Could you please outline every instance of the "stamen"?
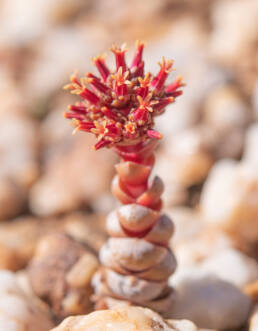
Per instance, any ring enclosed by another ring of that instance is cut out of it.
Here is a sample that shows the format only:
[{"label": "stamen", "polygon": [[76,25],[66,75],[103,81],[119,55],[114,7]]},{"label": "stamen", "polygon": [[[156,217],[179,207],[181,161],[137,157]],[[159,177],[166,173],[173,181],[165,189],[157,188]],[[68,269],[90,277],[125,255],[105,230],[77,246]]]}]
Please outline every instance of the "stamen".
[{"label": "stamen", "polygon": [[81,86],[81,85],[78,79],[78,72],[77,70],[75,71],[74,72],[70,77],[70,81],[75,84],[79,86],[80,88]]},{"label": "stamen", "polygon": [[130,134],[131,135],[135,134],[136,130],[136,127],[134,123],[130,121],[129,121],[125,124],[125,128],[126,132]]},{"label": "stamen", "polygon": [[115,75],[112,76],[112,77],[115,81],[115,92],[117,96],[125,96],[127,93],[127,80],[129,73],[129,71],[126,71],[124,74],[122,67],[120,67]]}]

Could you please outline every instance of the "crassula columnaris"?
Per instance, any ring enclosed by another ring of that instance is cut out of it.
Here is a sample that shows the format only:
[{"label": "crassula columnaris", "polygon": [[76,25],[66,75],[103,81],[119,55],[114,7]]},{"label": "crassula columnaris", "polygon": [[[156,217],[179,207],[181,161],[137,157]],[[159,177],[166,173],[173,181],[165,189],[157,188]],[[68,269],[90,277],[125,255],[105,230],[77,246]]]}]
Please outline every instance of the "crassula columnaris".
[{"label": "crassula columnaris", "polygon": [[123,205],[108,215],[107,222],[107,231],[111,237],[102,248],[100,252],[101,269],[94,275],[93,282],[95,290],[96,306],[102,308],[110,308],[121,301],[149,307],[161,312],[166,312],[173,300],[173,290],[168,286],[167,279],[176,269],[176,260],[168,244],[173,232],[173,224],[167,216],[160,213],[162,205],[161,195],[164,188],[162,180],[156,176],[151,182],[149,178],[155,161],[154,151],[158,141],[163,135],[154,129],[154,118],[162,114],[168,104],[173,103],[178,96],[182,94],[182,81],[181,76],[165,87],[165,83],[168,75],[172,70],[173,61],[162,58],[159,71],[156,76],[144,72],[144,62],[142,58],[144,44],[137,41],[136,50],[131,65],[127,66],[125,58],[126,48],[113,46],[111,50],[115,57],[116,67],[114,71],[110,70],[105,63],[105,57],[97,56],[93,61],[100,75],[96,77],[93,73],[88,73],[80,79],[75,74],[71,76],[71,82],[64,87],[80,97],[81,101],[68,107],[65,117],[71,119],[76,131],[80,130],[92,133],[98,138],[94,148],[111,147],[120,157],[120,163],[115,166],[117,174],[112,183],[112,193]]}]

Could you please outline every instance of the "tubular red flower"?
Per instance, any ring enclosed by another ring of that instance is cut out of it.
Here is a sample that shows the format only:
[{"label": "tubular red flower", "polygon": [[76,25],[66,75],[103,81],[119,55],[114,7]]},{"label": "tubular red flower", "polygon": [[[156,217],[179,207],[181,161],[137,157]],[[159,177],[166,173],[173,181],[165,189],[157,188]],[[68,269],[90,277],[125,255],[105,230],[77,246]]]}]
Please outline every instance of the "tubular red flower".
[{"label": "tubular red flower", "polygon": [[137,94],[143,98],[147,97],[149,90],[150,83],[151,79],[151,77],[150,73],[147,73],[144,78],[140,77],[138,78],[140,85],[140,86],[137,90]]},{"label": "tubular red flower", "polygon": [[69,105],[68,108],[69,110],[74,111],[81,114],[86,114],[87,110],[88,109],[84,106],[78,105]]},{"label": "tubular red flower", "polygon": [[161,63],[160,61],[159,66],[160,64],[160,70],[158,74],[153,80],[151,83],[151,88],[159,92],[163,87],[166,79],[168,75],[171,70],[172,64],[173,66],[173,61],[171,60],[166,61],[163,56]]},{"label": "tubular red flower", "polygon": [[134,57],[132,63],[130,67],[131,70],[136,70],[134,69],[138,68],[142,61],[142,56],[144,47],[144,43],[142,42],[137,41],[136,44],[136,49]]},{"label": "tubular red flower", "polygon": [[87,88],[83,88],[83,90],[79,93],[79,97],[80,96],[84,99],[95,105],[98,104],[99,100],[100,100],[99,97],[88,89]]},{"label": "tubular red flower", "polygon": [[78,75],[77,71],[75,71],[74,74],[73,73],[70,77],[70,81],[75,84],[79,86],[80,88],[81,86],[81,84],[78,79],[77,75]]},{"label": "tubular red flower", "polygon": [[165,90],[166,93],[170,93],[174,92],[179,88],[185,85],[182,82],[182,76],[178,76],[175,81],[166,87]]},{"label": "tubular red flower", "polygon": [[91,86],[95,91],[98,90],[99,92],[106,93],[109,89],[105,84],[100,81],[100,79],[92,74],[88,73],[90,74],[87,74],[88,77],[85,82],[91,85]]},{"label": "tubular red flower", "polygon": [[117,72],[121,66],[123,74],[126,70],[125,54],[127,50],[125,46],[125,44],[123,44],[121,48],[119,48],[115,45],[114,44],[111,48],[111,51],[114,53],[116,62],[116,66]]},{"label": "tubular red flower", "polygon": [[144,61],[141,61],[139,65],[137,66],[139,67],[136,67],[135,71],[132,72],[132,77],[142,77],[144,73]]},{"label": "tubular red flower", "polygon": [[93,61],[97,68],[104,81],[104,83],[107,79],[110,73],[110,71],[109,70],[105,64],[105,58],[103,57],[99,56],[95,58],[93,58]]},{"label": "tubular red flower", "polygon": [[88,122],[81,122],[78,127],[79,130],[85,131],[89,132],[91,129],[95,128],[95,127],[94,123]]},{"label": "tubular red flower", "polygon": [[101,148],[105,147],[111,143],[103,138],[99,141],[99,142],[94,145],[95,150],[97,150]]},{"label": "tubular red flower", "polygon": [[181,90],[177,91],[175,91],[168,94],[169,95],[175,98],[183,94],[183,91]]},{"label": "tubular red flower", "polygon": [[133,114],[133,117],[135,121],[140,122],[139,126],[140,125],[143,125],[146,121],[147,123],[148,117],[148,113],[149,113],[147,109],[144,107],[140,107],[136,109]]},{"label": "tubular red flower", "polygon": [[171,96],[172,97],[168,97],[160,100],[154,104],[152,106],[155,111],[159,113],[163,111],[165,107],[171,103],[173,103],[175,99]]},{"label": "tubular red flower", "polygon": [[105,106],[101,108],[102,113],[108,118],[109,118],[113,120],[117,120],[118,118],[117,114],[110,108],[106,106]]},{"label": "tubular red flower", "polygon": [[65,118],[68,119],[77,119],[75,120],[83,121],[84,119],[84,115],[79,113],[73,112],[65,112],[64,115]]},{"label": "tubular red flower", "polygon": [[127,93],[126,79],[128,78],[129,72],[130,71],[128,71],[124,73],[123,74],[123,70],[122,66],[120,66],[117,72],[117,74],[113,75],[113,78],[115,82],[115,92],[117,96],[125,96]]}]

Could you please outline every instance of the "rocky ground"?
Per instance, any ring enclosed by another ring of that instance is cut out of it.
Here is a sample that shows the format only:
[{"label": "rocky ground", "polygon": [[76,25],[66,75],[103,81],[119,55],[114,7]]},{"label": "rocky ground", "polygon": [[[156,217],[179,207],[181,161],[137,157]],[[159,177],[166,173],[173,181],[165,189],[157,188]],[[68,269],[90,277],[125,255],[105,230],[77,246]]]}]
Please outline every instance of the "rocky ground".
[{"label": "rocky ground", "polygon": [[[177,293],[174,305],[168,313],[170,320],[190,319],[194,324],[187,324],[182,330],[210,329],[215,330],[258,330],[258,148],[258,2],[254,0],[209,0],[185,1],[171,0],[127,1],[123,0],[97,1],[3,0],[0,5],[0,267],[0,329],[8,331],[39,330],[46,331],[55,326],[66,316],[92,312],[90,279],[98,265],[97,254],[107,237],[104,226],[106,214],[117,205],[108,188],[114,172],[113,166],[117,160],[110,150],[92,151],[93,138],[81,132],[72,137],[72,129],[61,115],[73,98],[61,90],[75,68],[82,74],[92,68],[91,57],[106,50],[115,42],[120,44],[126,40],[131,50],[136,39],[146,40],[145,60],[147,68],[155,73],[161,56],[174,59],[177,74],[182,74],[187,85],[184,90],[184,95],[168,108],[165,114],[157,120],[157,126],[164,136],[157,152],[155,172],[165,181],[164,207],[175,223],[176,231],[171,244],[178,261],[178,269],[170,281]],[[64,323],[56,330],[66,330]]]}]

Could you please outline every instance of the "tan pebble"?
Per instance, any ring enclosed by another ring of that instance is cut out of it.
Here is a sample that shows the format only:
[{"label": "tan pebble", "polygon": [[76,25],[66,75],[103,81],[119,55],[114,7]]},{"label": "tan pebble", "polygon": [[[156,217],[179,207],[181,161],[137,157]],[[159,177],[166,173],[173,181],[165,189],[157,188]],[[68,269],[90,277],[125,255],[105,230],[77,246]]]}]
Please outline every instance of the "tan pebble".
[{"label": "tan pebble", "polygon": [[83,330],[92,331],[145,331],[196,331],[198,330],[193,323],[185,321],[182,323],[174,321],[173,322],[164,320],[161,316],[149,309],[138,307],[121,307],[113,310],[107,310],[97,311],[85,316],[75,317],[70,317],[63,321],[59,326],[51,331],[85,331]]},{"label": "tan pebble", "polygon": [[66,277],[66,280],[68,284],[74,287],[81,287],[86,286],[89,284],[92,277],[95,271],[97,270],[98,264],[97,258],[91,254],[85,254],[79,259],[68,273]]}]

